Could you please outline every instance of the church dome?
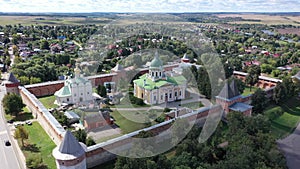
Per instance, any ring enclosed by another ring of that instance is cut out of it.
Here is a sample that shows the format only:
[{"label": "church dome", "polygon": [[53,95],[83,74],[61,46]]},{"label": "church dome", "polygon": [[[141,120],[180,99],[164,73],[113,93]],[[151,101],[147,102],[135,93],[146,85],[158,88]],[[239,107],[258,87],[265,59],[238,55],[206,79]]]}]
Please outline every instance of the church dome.
[{"label": "church dome", "polygon": [[150,68],[159,68],[163,66],[163,63],[160,59],[157,52],[156,51],[154,59],[152,60],[150,64]]}]

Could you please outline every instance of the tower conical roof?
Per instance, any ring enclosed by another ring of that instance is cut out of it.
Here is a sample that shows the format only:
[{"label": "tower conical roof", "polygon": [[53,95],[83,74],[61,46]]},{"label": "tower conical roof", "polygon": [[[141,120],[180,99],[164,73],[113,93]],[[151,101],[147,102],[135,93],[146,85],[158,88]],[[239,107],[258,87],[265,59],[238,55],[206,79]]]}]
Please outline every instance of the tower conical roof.
[{"label": "tower conical roof", "polygon": [[231,85],[230,83],[230,87],[233,93],[234,97],[237,96],[241,95],[240,94],[239,90],[238,90],[235,80],[232,80]]},{"label": "tower conical roof", "polygon": [[18,83],[20,81],[18,80],[17,79],[13,74],[14,73],[9,73],[7,81],[14,83]]},{"label": "tower conical roof", "polygon": [[293,78],[298,78],[296,79],[300,80],[300,71],[295,75],[294,74]]},{"label": "tower conical roof", "polygon": [[59,147],[59,152],[63,154],[67,154],[72,155],[77,157],[83,155],[81,154],[85,153],[85,152],[83,148],[76,139],[71,132],[67,130],[65,134],[64,138]]},{"label": "tower conical roof", "polygon": [[118,63],[117,64],[112,70],[112,71],[116,72],[124,70],[123,66]]},{"label": "tower conical roof", "polygon": [[234,94],[231,88],[228,83],[227,81],[224,86],[218,96],[219,97],[225,99],[230,99],[234,97]]},{"label": "tower conical roof", "polygon": [[150,64],[150,68],[158,68],[163,66],[163,63],[160,59],[157,51],[156,51],[154,59],[152,60]]}]

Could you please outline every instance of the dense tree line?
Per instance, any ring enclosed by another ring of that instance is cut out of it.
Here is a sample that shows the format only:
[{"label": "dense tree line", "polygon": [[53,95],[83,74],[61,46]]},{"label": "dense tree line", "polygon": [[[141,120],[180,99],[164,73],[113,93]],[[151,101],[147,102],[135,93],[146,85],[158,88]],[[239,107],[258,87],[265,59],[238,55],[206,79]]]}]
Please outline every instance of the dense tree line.
[{"label": "dense tree line", "polygon": [[262,115],[251,117],[245,117],[239,112],[233,112],[228,115],[228,124],[226,127],[224,124],[220,123],[213,135],[205,142],[201,144],[197,141],[202,128],[194,127],[184,140],[172,150],[175,151],[175,155],[168,158],[164,155],[159,155],[154,157],[133,159],[132,158],[118,157],[118,158],[115,164],[115,169],[127,169],[134,168],[151,169],[162,168],[166,169],[170,168],[185,169],[218,169],[239,168],[247,169],[260,168],[269,169],[274,168],[283,169],[287,168],[285,159],[278,149],[275,139],[270,133],[271,129],[270,121]]}]

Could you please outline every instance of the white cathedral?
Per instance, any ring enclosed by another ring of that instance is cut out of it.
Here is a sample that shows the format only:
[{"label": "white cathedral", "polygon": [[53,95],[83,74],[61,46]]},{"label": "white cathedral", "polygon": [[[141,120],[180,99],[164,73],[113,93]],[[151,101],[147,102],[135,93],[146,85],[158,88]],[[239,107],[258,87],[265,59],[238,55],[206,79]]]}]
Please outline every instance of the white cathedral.
[{"label": "white cathedral", "polygon": [[93,100],[92,91],[92,86],[91,81],[81,75],[81,71],[79,68],[79,64],[76,64],[76,68],[74,70],[75,76],[74,78],[68,77],[66,81],[64,82],[64,86],[54,94],[56,96],[56,100],[55,103],[59,105],[66,104],[75,104],[81,102],[86,102],[91,101]]}]

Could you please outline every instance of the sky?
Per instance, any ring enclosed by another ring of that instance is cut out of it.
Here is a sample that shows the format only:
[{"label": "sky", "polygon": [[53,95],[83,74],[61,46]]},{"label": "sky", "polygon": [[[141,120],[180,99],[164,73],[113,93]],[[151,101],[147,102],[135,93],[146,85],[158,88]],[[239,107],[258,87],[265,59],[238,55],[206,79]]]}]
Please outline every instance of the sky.
[{"label": "sky", "polygon": [[0,12],[144,12],[148,13],[155,12],[300,12],[300,0],[0,0]]}]

